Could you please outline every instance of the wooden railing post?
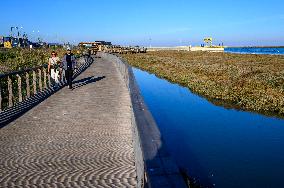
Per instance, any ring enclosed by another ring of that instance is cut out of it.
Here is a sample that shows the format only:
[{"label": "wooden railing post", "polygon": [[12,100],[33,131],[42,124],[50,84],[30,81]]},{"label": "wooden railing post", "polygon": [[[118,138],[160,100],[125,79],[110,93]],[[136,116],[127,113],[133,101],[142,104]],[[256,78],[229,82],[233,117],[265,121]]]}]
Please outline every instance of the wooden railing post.
[{"label": "wooden railing post", "polygon": [[2,110],[2,93],[1,84],[0,87],[0,113]]},{"label": "wooden railing post", "polygon": [[36,73],[37,72],[33,71],[33,89],[34,93],[33,91],[34,95],[37,94],[36,80]]},{"label": "wooden railing post", "polygon": [[[0,82],[0,113],[3,109],[3,103],[2,105],[3,99],[8,99],[8,108],[13,107],[15,103],[21,102],[40,92],[44,90],[44,89],[51,88],[53,82],[49,73],[47,73],[46,65],[42,65],[44,66],[40,66],[28,69],[13,72],[2,75],[1,74],[1,79],[4,78],[5,80],[4,79],[3,81],[8,84],[4,86],[8,88],[7,93],[5,88],[5,95],[4,97],[2,92],[3,86]],[[77,67],[78,68],[85,68],[89,63],[90,62],[78,62]],[[62,84],[65,84],[64,70],[61,71],[63,71],[61,77]],[[17,89],[13,87],[13,80],[18,82],[17,83]],[[75,74],[78,74],[78,69],[77,69]],[[15,100],[16,98],[14,97],[18,97],[17,101]],[[22,82],[25,82],[24,86]],[[18,94],[14,93],[18,91]],[[4,106],[6,107],[6,101]],[[31,80],[32,78],[32,84],[31,82],[30,78]],[[31,70],[32,72],[32,77],[31,74]],[[6,77],[7,79],[7,83],[6,81]],[[23,89],[23,87],[24,87],[27,87]],[[13,91],[16,89],[17,91]],[[17,76],[17,81],[16,79]],[[24,79],[26,80],[21,80]]]},{"label": "wooden railing post", "polygon": [[66,70],[62,69],[61,76],[61,81],[64,86],[65,80],[65,71]]},{"label": "wooden railing post", "polygon": [[42,78],[41,69],[38,69],[39,83],[39,89],[41,93],[42,90]]},{"label": "wooden railing post", "polygon": [[18,101],[21,102],[23,101],[22,94],[22,84],[21,77],[18,73],[17,75],[18,79]]},{"label": "wooden railing post", "polygon": [[30,73],[26,72],[26,90],[27,94],[26,98],[30,98],[30,87],[29,74]]},{"label": "wooden railing post", "polygon": [[51,88],[51,84],[52,86],[51,81],[50,73],[48,73],[48,87]]},{"label": "wooden railing post", "polygon": [[44,82],[44,89],[47,89],[47,82],[46,75],[47,77],[46,71],[46,70],[47,69],[43,68]]},{"label": "wooden railing post", "polygon": [[9,94],[8,101],[9,99],[8,104],[8,106],[11,107],[13,106],[13,94],[12,85],[12,81],[9,75],[8,77],[8,94],[9,92],[8,96]]}]

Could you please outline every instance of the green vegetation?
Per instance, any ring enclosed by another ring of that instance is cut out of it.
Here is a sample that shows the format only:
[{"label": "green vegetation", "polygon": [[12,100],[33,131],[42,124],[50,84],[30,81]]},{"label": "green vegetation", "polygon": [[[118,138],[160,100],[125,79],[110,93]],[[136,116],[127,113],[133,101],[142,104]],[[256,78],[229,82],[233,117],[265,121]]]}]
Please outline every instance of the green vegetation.
[{"label": "green vegetation", "polygon": [[274,114],[283,117],[284,113],[284,56],[264,55],[236,54],[201,52],[158,51],[160,52],[149,52],[145,54],[126,54],[122,56],[133,66],[151,72],[158,76],[187,87],[192,91],[209,99],[210,100],[218,103],[229,104],[241,109],[260,112],[267,114]]},{"label": "green vegetation", "polygon": [[[66,51],[64,48],[49,48],[29,49],[17,48],[9,49],[5,49],[1,48],[0,51],[0,74],[18,70],[21,70],[26,68],[30,68],[46,64],[48,63],[48,58],[50,57],[53,50],[57,52],[58,55],[61,59]],[[4,77],[0,79],[0,86],[2,97],[2,109],[5,109],[8,105],[8,78]],[[18,79],[16,75],[9,76],[12,80],[13,102],[17,104],[18,98]],[[26,84],[25,80],[22,80],[22,91],[24,98],[26,95]],[[32,75],[32,71],[29,72],[30,82],[30,88],[33,84]],[[76,51],[79,57],[82,49],[77,48],[72,51]],[[25,71],[19,75],[23,78],[21,79],[25,78]],[[31,88],[31,94],[33,94],[33,90]],[[37,82],[37,88],[39,85],[38,80]],[[42,83],[43,81],[43,73],[42,75]]]},{"label": "green vegetation", "polygon": [[[54,49],[49,48],[33,49],[14,48],[12,49],[1,49],[0,52],[0,73],[8,72],[21,69],[28,68],[44,64],[47,64],[49,58],[51,53]],[[59,58],[60,57],[66,52],[63,48],[59,48],[54,50],[59,54]]]}]

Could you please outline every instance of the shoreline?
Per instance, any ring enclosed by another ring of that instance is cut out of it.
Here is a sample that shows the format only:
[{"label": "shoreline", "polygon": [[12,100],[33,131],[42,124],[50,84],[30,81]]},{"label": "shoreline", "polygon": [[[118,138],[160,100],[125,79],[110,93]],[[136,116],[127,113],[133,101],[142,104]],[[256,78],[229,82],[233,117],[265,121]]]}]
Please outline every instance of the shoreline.
[{"label": "shoreline", "polygon": [[280,54],[274,53],[276,54],[266,53],[259,53],[253,52],[255,53],[242,52],[238,52],[224,51],[224,53],[232,54],[236,54],[249,55],[264,55],[279,56],[284,56],[284,54]]},{"label": "shoreline", "polygon": [[260,111],[254,110],[244,109],[239,105],[233,102],[233,101],[218,99],[209,96],[205,96],[198,93],[192,90],[185,85],[180,83],[174,82],[164,77],[158,75],[154,73],[148,71],[139,67],[137,67],[133,66],[133,67],[146,72],[150,74],[154,74],[157,78],[165,80],[171,83],[172,84],[176,84],[182,87],[187,89],[192,93],[200,97],[205,99],[214,105],[222,107],[226,109],[231,109],[233,110],[246,112],[258,114],[263,115],[268,117],[279,118],[284,119],[284,114],[282,115],[275,112],[265,111]]},{"label": "shoreline", "polygon": [[224,47],[227,48],[284,48],[284,46],[226,46],[228,47]]},{"label": "shoreline", "polygon": [[[162,184],[169,187],[171,186],[183,188],[187,188],[185,179],[190,181],[190,177],[186,177],[168,152],[167,146],[164,141],[157,124],[146,104],[141,94],[140,89],[136,82],[136,79],[133,73],[132,68],[128,63],[128,62],[112,54],[100,53],[100,57],[101,57],[116,64],[117,68],[129,91],[132,107],[131,105],[132,111],[133,133],[135,136],[134,142],[135,154],[138,176],[137,178],[140,183],[139,184],[148,187],[158,187]],[[171,170],[166,168],[171,165]],[[163,163],[164,160],[168,163]],[[190,182],[191,185],[194,182]]]},{"label": "shoreline", "polygon": [[[284,66],[284,58],[281,56],[255,55],[248,54],[246,55],[225,53],[220,55],[215,53],[169,52],[152,52],[145,55],[123,55],[130,65],[154,74],[159,77],[188,88],[192,92],[204,98],[213,103],[227,108],[252,112],[284,119],[284,102],[283,84],[281,78],[281,73],[276,70],[282,70],[280,66]],[[271,62],[277,62],[276,65],[271,65]],[[252,63],[249,66],[246,62]],[[207,60],[211,58],[216,60]],[[225,71],[219,70],[219,67]],[[237,62],[242,61],[241,64]],[[189,61],[187,58],[191,58]]]}]

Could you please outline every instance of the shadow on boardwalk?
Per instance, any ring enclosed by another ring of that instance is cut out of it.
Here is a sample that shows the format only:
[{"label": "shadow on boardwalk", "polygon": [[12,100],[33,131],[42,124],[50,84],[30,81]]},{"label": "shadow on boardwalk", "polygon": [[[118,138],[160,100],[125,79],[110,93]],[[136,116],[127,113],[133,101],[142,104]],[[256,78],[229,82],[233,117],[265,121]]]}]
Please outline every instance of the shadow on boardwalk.
[{"label": "shadow on boardwalk", "polygon": [[[21,102],[10,108],[9,108],[2,112],[0,112],[0,128],[2,128],[8,124],[21,116],[34,107],[54,94],[61,89],[66,86],[66,83],[63,83],[60,87],[56,88],[46,89],[33,96],[28,99]],[[77,69],[75,73],[74,74],[74,79],[76,78],[87,69],[90,65],[94,63],[94,58],[92,57],[84,57],[84,59],[85,63]],[[98,77],[94,79],[88,80],[84,82],[83,80],[79,87],[95,81],[98,81]],[[81,80],[73,82],[81,82],[79,81]]]},{"label": "shadow on boardwalk", "polygon": [[0,187],[113,187],[138,187],[136,167],[134,155],[132,114],[131,101],[127,87],[119,72],[115,63],[99,58],[94,63],[74,80],[74,85],[85,85],[73,91],[64,88],[32,109],[30,111],[3,128],[0,132],[1,144],[0,151],[1,155],[0,164]]},{"label": "shadow on boardwalk", "polygon": [[104,76],[96,77],[91,76],[80,80],[78,80],[73,82],[74,86],[73,84],[73,89],[76,89],[86,85],[92,83],[99,81],[107,77]]}]

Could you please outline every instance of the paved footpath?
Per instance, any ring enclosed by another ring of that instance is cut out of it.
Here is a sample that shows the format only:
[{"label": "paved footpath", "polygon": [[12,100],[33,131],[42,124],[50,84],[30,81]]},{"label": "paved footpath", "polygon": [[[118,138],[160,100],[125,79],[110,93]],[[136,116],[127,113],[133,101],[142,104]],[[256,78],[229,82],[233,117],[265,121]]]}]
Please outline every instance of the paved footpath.
[{"label": "paved footpath", "polygon": [[114,63],[105,61],[102,59],[95,59],[94,63],[74,81],[74,90],[71,91],[65,87],[29,111],[21,117],[6,126],[0,130],[0,187],[115,187],[136,187],[136,177],[131,120],[131,102],[129,93],[120,75],[116,69]]}]

